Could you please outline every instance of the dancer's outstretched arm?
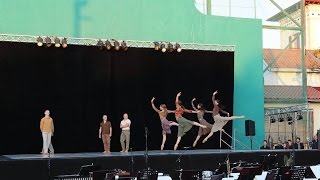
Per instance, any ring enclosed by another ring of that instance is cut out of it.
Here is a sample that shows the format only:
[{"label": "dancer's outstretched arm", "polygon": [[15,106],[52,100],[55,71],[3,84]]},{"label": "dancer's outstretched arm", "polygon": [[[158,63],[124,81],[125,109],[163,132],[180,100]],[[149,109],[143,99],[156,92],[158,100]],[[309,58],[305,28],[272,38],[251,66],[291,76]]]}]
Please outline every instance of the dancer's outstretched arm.
[{"label": "dancer's outstretched arm", "polygon": [[195,111],[199,111],[198,110],[194,104],[194,102],[196,99],[197,98],[193,98],[191,102],[192,107]]},{"label": "dancer's outstretched arm", "polygon": [[154,104],[154,102],[155,98],[153,97],[151,101],[152,108],[157,112],[159,113],[160,112],[159,108],[158,110]]}]

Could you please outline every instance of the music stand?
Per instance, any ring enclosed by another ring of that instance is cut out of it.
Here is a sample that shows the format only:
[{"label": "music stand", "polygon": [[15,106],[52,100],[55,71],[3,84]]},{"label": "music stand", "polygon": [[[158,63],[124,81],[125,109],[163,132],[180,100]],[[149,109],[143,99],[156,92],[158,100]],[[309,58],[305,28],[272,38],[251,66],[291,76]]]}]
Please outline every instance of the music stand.
[{"label": "music stand", "polygon": [[262,173],[262,168],[259,166],[253,166],[251,167],[243,167],[238,178],[238,180],[252,180],[254,179],[256,175],[261,175]]},{"label": "music stand", "polygon": [[93,165],[93,164],[89,165],[85,165],[81,166],[80,170],[78,174],[80,176],[88,176],[90,172],[92,172],[98,169],[98,167]]},{"label": "music stand", "polygon": [[263,168],[265,171],[273,169],[275,167],[277,160],[277,154],[273,155],[269,154],[267,155],[261,155],[260,158],[260,164],[264,165],[263,166]]}]

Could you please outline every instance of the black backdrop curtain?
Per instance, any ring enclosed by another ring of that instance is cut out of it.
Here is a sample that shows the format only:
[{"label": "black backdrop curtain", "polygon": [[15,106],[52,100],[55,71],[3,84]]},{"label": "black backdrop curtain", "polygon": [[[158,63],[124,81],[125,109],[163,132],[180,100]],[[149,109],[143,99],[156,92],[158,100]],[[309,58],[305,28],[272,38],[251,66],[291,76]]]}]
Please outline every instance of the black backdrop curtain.
[{"label": "black backdrop curtain", "polygon": [[[98,136],[99,123],[103,114],[107,114],[113,126],[113,136],[111,142],[111,151],[120,151],[120,145],[119,141],[120,131],[119,126],[123,113],[127,112],[132,122],[131,131],[131,147],[135,150],[145,150],[144,131],[147,126],[149,131],[149,149],[159,149],[162,137],[160,120],[156,112],[151,108],[150,101],[152,97],[156,97],[155,103],[158,107],[162,103],[167,104],[168,108],[174,110],[174,101],[177,92],[182,91],[181,99],[185,107],[191,109],[191,101],[193,97],[197,97],[197,102],[202,102],[208,110],[212,109],[211,95],[215,89],[219,91],[218,96],[227,111],[233,113],[234,52],[222,52],[183,50],[181,53],[169,52],[164,53],[147,48],[131,48],[127,51],[104,50],[100,51],[97,47],[69,45],[66,49],[52,47],[48,48],[35,46],[37,44],[0,42],[0,113],[1,123],[0,127],[1,143],[0,154],[29,153],[40,153],[42,146],[42,139],[39,126],[44,110],[49,109],[55,125],[55,133],[52,139],[56,153],[63,152],[74,152],[103,151],[102,143]],[[199,128],[195,126],[183,138],[180,147],[191,146]],[[198,148],[219,148],[218,132],[205,144],[199,143]],[[172,127],[172,135],[167,137],[166,149],[172,149],[176,139],[177,127]],[[189,120],[197,121],[196,114],[184,114]],[[207,122],[214,123],[210,114],[206,114]],[[231,123],[227,123],[226,132],[231,133]],[[170,113],[168,120],[175,120],[174,115]]]}]

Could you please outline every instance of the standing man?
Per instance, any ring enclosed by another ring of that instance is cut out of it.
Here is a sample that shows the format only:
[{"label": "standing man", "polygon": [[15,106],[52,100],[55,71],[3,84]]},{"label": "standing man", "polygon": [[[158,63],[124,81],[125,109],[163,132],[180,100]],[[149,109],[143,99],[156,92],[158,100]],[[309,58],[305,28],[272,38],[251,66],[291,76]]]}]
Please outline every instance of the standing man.
[{"label": "standing man", "polygon": [[44,154],[48,154],[48,149],[51,143],[51,136],[53,136],[54,128],[53,120],[50,116],[50,112],[51,111],[47,110],[44,112],[45,116],[41,119],[40,124],[40,129],[42,133],[43,141],[43,149],[42,153]]},{"label": "standing man", "polygon": [[103,115],[102,120],[101,124],[100,122],[99,135],[100,140],[102,136],[102,139],[104,147],[104,152],[102,153],[110,153],[110,144],[112,133],[112,128],[111,123],[112,122],[108,121],[107,115]]},{"label": "standing man", "polygon": [[123,119],[120,124],[120,127],[122,130],[120,138],[120,141],[122,149],[121,152],[128,152],[129,148],[130,138],[130,128],[131,122],[129,118],[128,120],[128,115],[126,112],[123,116]]},{"label": "standing man", "polygon": [[297,136],[296,141],[294,145],[294,148],[297,149],[304,149],[304,147],[303,143],[300,142],[300,138],[298,137]]}]

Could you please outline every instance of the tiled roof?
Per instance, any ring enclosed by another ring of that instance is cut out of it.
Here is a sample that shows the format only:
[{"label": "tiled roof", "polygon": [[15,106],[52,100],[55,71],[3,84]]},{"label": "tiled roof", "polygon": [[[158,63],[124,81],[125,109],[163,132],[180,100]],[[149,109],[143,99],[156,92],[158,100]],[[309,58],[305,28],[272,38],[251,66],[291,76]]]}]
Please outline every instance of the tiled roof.
[{"label": "tiled roof", "polygon": [[[268,64],[269,64],[274,61],[275,58],[283,51],[285,51],[283,55],[273,64],[271,68],[301,68],[301,49],[289,49],[285,50],[281,49],[264,49],[263,53],[264,59],[264,61]],[[314,54],[314,50],[306,50],[306,67],[309,69],[320,69],[320,60],[316,58],[313,54]]]},{"label": "tiled roof", "polygon": [[305,3],[306,5],[311,4],[320,4],[320,0],[305,0]]},{"label": "tiled roof", "polygon": [[[266,101],[289,100],[297,100],[302,99],[302,87],[300,86],[278,86],[266,85],[268,86],[264,86],[264,97]],[[320,101],[320,91],[317,90],[317,89],[310,86],[308,86],[307,89],[307,96],[309,101]]]}]

